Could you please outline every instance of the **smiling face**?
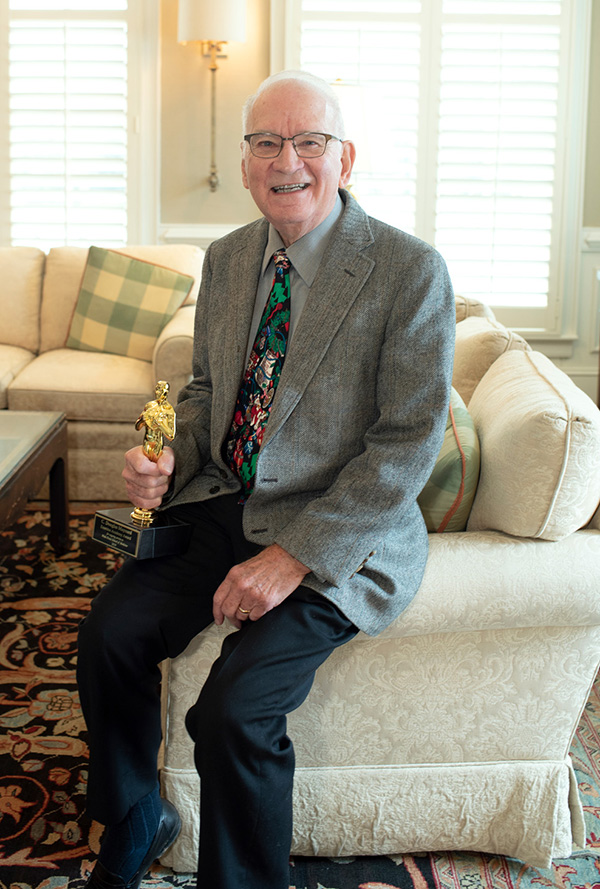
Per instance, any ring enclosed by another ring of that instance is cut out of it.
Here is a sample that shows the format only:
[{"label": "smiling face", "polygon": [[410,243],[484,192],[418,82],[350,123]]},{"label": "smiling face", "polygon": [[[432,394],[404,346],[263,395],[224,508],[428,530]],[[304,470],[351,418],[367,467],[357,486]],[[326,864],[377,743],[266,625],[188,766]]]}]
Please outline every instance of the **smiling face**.
[{"label": "smiling face", "polygon": [[[291,142],[284,142],[280,156],[268,159],[253,157],[246,142],[242,143],[242,182],[249,189],[258,208],[277,230],[286,247],[318,226],[330,213],[335,203],[338,187],[344,187],[349,181],[355,155],[353,143],[330,140],[322,157],[315,158],[299,158]],[[251,111],[248,123],[248,133],[265,132],[290,137],[303,132],[322,132],[338,136],[335,113],[325,96],[307,84],[289,80],[273,84],[258,96]]]}]

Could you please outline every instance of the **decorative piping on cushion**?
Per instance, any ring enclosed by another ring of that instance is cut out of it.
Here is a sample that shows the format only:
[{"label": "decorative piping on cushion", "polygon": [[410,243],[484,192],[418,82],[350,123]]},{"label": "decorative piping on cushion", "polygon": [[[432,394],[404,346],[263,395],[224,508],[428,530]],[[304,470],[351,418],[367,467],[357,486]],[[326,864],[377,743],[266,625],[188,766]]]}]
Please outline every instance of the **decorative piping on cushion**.
[{"label": "decorative piping on cushion", "polygon": [[566,417],[566,445],[563,454],[563,459],[557,484],[555,486],[552,498],[545,518],[535,537],[540,537],[545,531],[549,523],[561,489],[566,473],[570,455],[571,443],[571,428],[572,416],[564,397],[547,377],[543,375],[533,360],[534,352],[530,352],[524,351],[524,355],[533,367],[538,376],[548,385],[549,385],[561,400],[564,406]]}]

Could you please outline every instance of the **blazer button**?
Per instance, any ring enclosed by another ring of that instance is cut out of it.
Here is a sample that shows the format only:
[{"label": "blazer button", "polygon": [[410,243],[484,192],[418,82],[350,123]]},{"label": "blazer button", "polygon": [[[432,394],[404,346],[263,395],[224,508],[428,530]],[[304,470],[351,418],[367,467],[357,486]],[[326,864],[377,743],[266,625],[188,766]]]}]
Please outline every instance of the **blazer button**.
[{"label": "blazer button", "polygon": [[216,485],[217,486],[214,486],[209,489],[209,493],[212,495],[217,494],[220,490],[220,486]]}]

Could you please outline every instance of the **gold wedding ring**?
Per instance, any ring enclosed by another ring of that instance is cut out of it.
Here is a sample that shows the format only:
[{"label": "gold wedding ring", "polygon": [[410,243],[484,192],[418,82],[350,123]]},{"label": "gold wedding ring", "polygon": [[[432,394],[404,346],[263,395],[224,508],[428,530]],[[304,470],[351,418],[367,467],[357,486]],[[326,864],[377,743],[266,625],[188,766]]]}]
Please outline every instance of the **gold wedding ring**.
[{"label": "gold wedding ring", "polygon": [[245,614],[249,614],[250,612],[250,610],[243,609],[240,605],[238,608],[238,609],[241,613]]}]

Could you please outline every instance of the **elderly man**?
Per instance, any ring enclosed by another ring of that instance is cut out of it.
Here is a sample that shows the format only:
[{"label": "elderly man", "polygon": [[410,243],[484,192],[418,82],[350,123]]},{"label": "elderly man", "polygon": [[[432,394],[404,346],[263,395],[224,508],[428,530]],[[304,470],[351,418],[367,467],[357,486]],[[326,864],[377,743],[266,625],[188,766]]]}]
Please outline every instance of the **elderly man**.
[{"label": "elderly man", "polygon": [[267,80],[245,106],[241,177],[264,217],[215,243],[207,251],[196,318],[193,380],[179,393],[177,438],[154,464],[137,447],[127,453],[124,474],[131,502],[142,508],[165,508],[194,526],[187,554],[126,564],[97,598],[81,629],[79,684],[90,736],[89,812],[108,827],[89,886],[137,887],[151,863],[178,835],[178,814],[157,792],[157,753],[161,741],[158,662],[177,655],[208,623],[229,621],[238,631],[230,633],[186,721],[202,786],[198,889],[288,889],[294,756],[285,718],[307,696],[316,670],[334,649],[362,631],[376,635],[404,609],[418,589],[426,562],[427,534],[416,500],[431,472],[442,441],[449,399],[454,323],[454,296],[443,260],[429,245],[368,217],[346,190],[356,153],[345,137],[336,96],[323,80],[286,71]]}]

